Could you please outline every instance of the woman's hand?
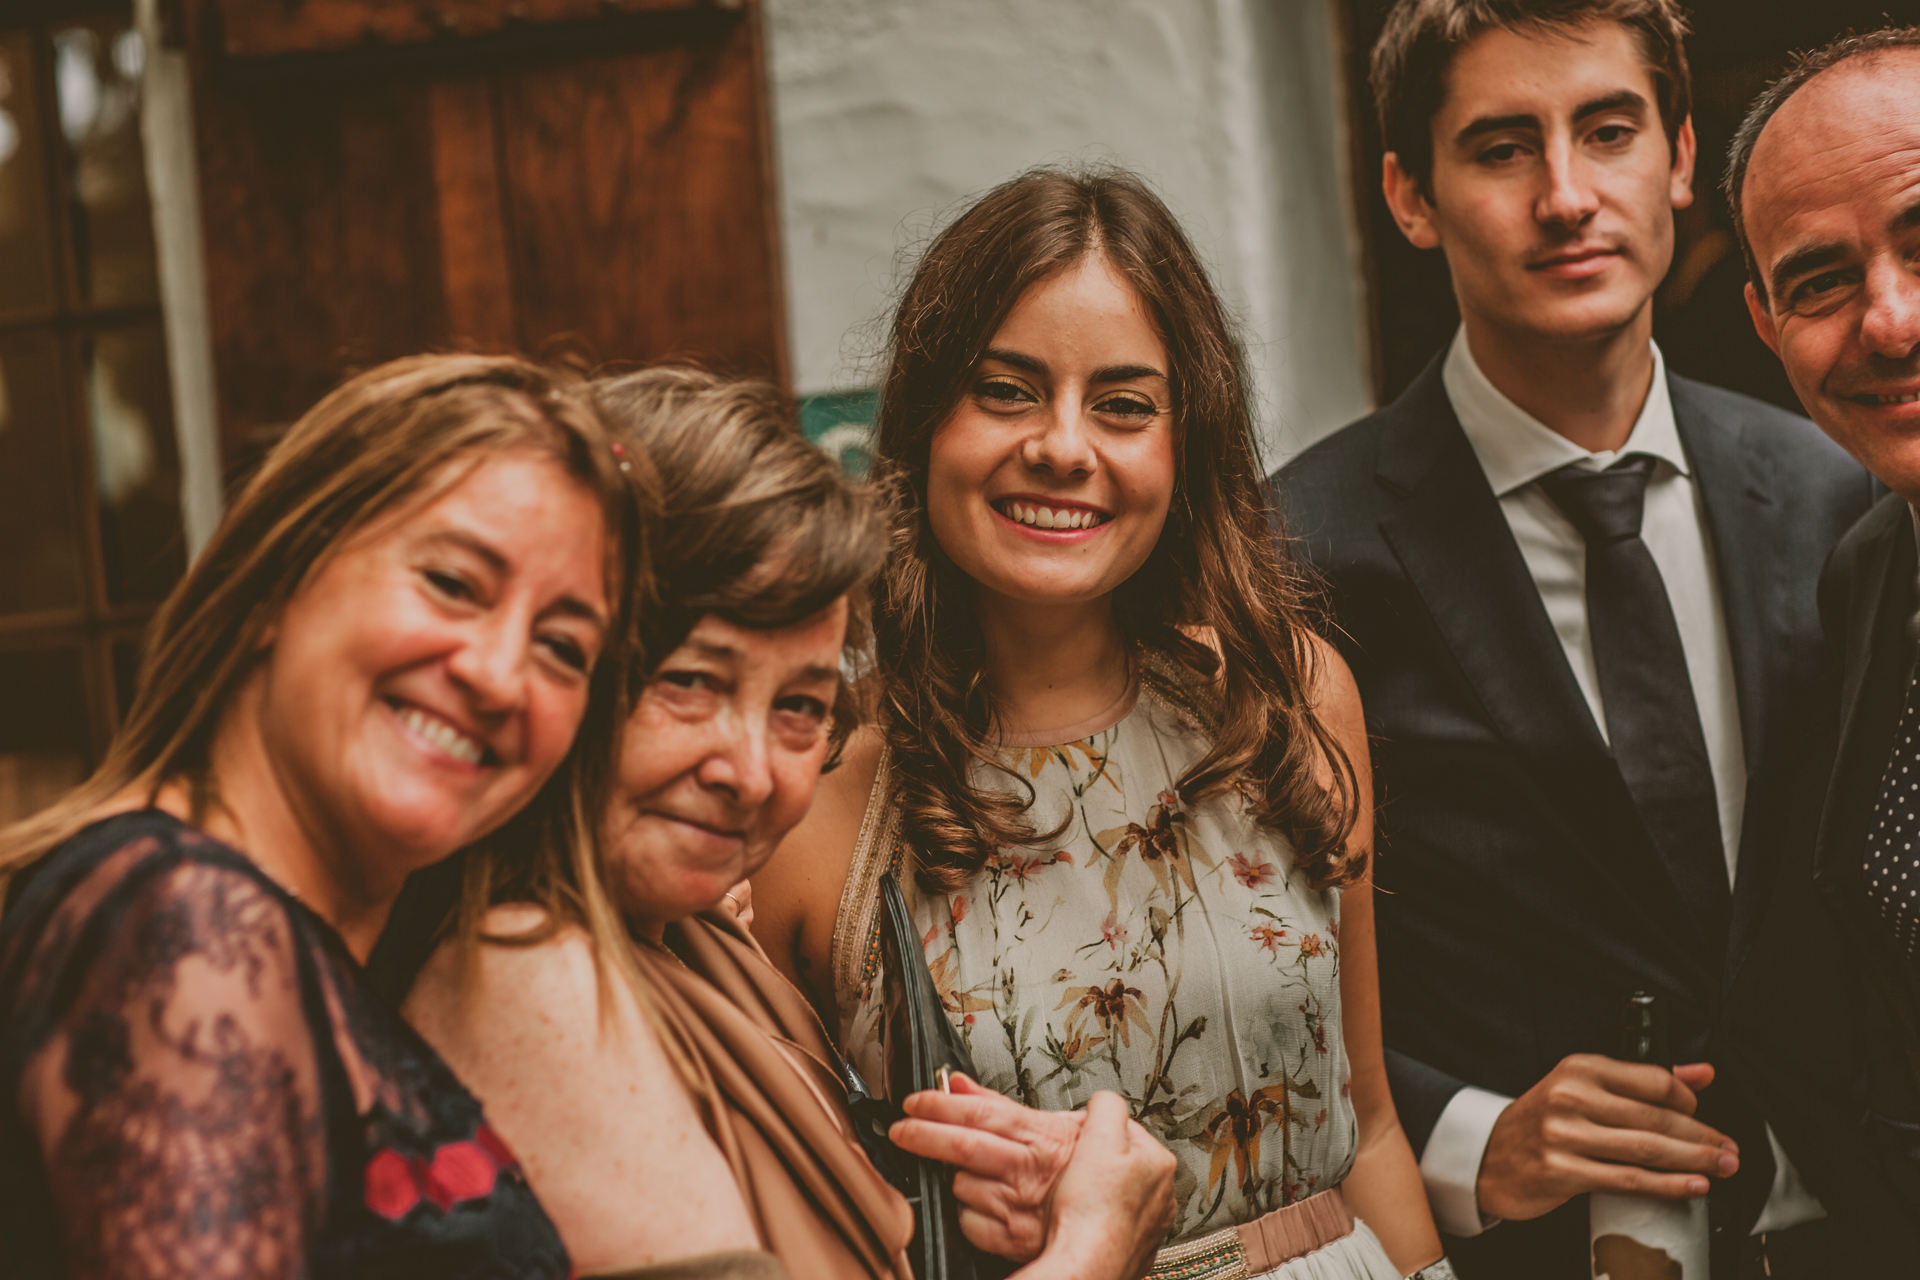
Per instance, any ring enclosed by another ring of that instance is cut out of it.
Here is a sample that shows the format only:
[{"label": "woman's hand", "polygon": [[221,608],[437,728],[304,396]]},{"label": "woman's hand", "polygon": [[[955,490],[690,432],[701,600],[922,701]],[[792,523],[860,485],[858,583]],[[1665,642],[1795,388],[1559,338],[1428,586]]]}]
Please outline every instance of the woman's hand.
[{"label": "woman's hand", "polygon": [[892,1125],[890,1138],[905,1151],[955,1166],[954,1193],[960,1205],[959,1223],[968,1240],[983,1250],[1020,1262],[1037,1257],[1049,1239],[1049,1207],[1058,1181],[1073,1156],[1086,1113],[1037,1110],[1023,1106],[960,1075],[954,1075],[950,1094],[928,1090],[909,1095],[903,1106],[909,1117]]},{"label": "woman's hand", "polygon": [[735,885],[724,894],[719,905],[720,909],[731,914],[743,928],[751,930],[754,918],[750,880],[743,880]]},{"label": "woman's hand", "polygon": [[1125,1101],[1115,1092],[1098,1092],[1090,1099],[1072,1158],[1054,1186],[1051,1225],[1045,1250],[1033,1263],[1017,1272],[1014,1280],[1135,1280],[1146,1273],[1175,1218],[1174,1181],[1177,1159],[1129,1115]]},{"label": "woman's hand", "polygon": [[1125,1100],[1111,1092],[1094,1093],[1085,1111],[1055,1112],[1026,1108],[961,1076],[954,1076],[951,1093],[919,1092],[906,1099],[907,1119],[895,1123],[889,1136],[904,1150],[956,1166],[954,1185],[962,1231],[979,1249],[1032,1264],[1016,1274],[1026,1280],[1072,1277],[1076,1280],[1130,1280],[1145,1273],[1173,1221],[1176,1208],[1172,1191],[1176,1158],[1129,1116]]}]

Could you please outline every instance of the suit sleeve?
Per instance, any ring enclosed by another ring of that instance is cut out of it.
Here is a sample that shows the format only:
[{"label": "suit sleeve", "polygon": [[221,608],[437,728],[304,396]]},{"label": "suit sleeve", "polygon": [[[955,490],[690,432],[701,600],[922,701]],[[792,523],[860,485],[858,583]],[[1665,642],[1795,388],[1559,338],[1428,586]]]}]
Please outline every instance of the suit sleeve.
[{"label": "suit sleeve", "polygon": [[1467,1086],[1464,1082],[1390,1047],[1385,1050],[1386,1067],[1396,1109],[1407,1137],[1417,1157],[1422,1153],[1440,1117],[1455,1094]]},{"label": "suit sleeve", "polygon": [[1441,1231],[1460,1238],[1475,1236],[1498,1221],[1480,1213],[1475,1190],[1479,1168],[1495,1122],[1512,1099],[1464,1083],[1391,1048],[1385,1052],[1389,1080],[1406,1133],[1415,1150],[1431,1210]]}]

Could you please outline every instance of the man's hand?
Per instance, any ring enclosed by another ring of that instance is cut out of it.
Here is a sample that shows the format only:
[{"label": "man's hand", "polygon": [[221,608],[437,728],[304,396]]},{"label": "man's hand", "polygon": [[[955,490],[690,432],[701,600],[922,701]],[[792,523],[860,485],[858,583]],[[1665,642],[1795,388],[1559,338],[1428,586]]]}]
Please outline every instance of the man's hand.
[{"label": "man's hand", "polygon": [[1712,1082],[1715,1070],[1707,1063],[1680,1065],[1672,1071],[1593,1055],[1572,1055],[1505,1109],[1493,1127],[1476,1182],[1480,1212],[1500,1219],[1523,1220],[1540,1216],[1579,1194],[1603,1190],[1677,1200],[1701,1197],[1710,1189],[1707,1175],[1726,1177],[1738,1169],[1738,1148],[1732,1140],[1694,1119],[1698,1092]]},{"label": "man's hand", "polygon": [[950,1093],[923,1091],[910,1095],[902,1105],[909,1117],[893,1124],[889,1136],[901,1149],[955,1166],[954,1193],[960,1205],[959,1225],[969,1240],[983,1250],[1021,1262],[1037,1257],[1048,1239],[1051,1201],[1060,1177],[1069,1165],[1086,1116],[1078,1111],[1041,1111],[1023,1106],[962,1076],[954,1075]]}]

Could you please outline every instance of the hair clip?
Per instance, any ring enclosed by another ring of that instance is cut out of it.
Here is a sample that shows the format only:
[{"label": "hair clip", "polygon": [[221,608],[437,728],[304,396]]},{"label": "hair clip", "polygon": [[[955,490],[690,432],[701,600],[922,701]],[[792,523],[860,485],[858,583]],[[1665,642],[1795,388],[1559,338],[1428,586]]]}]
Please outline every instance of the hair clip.
[{"label": "hair clip", "polygon": [[624,473],[631,474],[631,464],[625,457],[625,450],[623,444],[616,442],[611,445],[611,451],[618,460],[619,469]]}]

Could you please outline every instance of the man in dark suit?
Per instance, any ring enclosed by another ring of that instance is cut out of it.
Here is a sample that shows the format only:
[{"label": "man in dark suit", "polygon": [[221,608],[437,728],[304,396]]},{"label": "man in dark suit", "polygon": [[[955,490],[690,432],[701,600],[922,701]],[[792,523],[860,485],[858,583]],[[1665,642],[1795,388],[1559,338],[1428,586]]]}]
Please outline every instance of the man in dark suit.
[{"label": "man in dark suit", "polygon": [[1843,39],[1804,57],[1756,103],[1735,138],[1726,182],[1749,267],[1748,305],[1760,335],[1781,358],[1796,391],[1822,428],[1893,491],[1845,535],[1820,583],[1820,608],[1832,649],[1841,662],[1840,735],[1819,830],[1813,881],[1859,959],[1867,1021],[1858,1094],[1881,1171],[1903,1191],[1909,1216],[1920,1221],[1920,852],[1920,693],[1915,687],[1916,501],[1920,501],[1920,26]]},{"label": "man in dark suit", "polygon": [[[1831,682],[1812,597],[1818,572],[1839,534],[1870,505],[1870,480],[1803,418],[1666,373],[1651,336],[1650,299],[1672,256],[1672,209],[1689,203],[1693,150],[1680,16],[1666,0],[1556,4],[1552,21],[1488,0],[1402,0],[1373,52],[1373,81],[1387,144],[1384,191],[1402,229],[1416,245],[1445,251],[1464,321],[1458,336],[1396,403],[1313,447],[1274,478],[1290,536],[1329,586],[1338,641],[1366,702],[1382,802],[1377,911],[1383,1014],[1394,1097],[1461,1276],[1587,1277],[1589,1191],[1623,1192],[1686,1202],[1711,1193],[1705,1223],[1716,1277],[1902,1274],[1851,1217],[1886,1205],[1852,1186],[1859,1152],[1827,1131],[1843,1125],[1843,1073],[1822,1055],[1852,1036],[1852,1006],[1819,986],[1844,949],[1825,917],[1771,891],[1786,862],[1810,848],[1813,803],[1800,761]],[[1676,1071],[1618,1061],[1623,1005],[1633,992],[1652,992],[1669,1021]],[[1753,991],[1818,993],[1803,1006],[1770,1009]]]}]

